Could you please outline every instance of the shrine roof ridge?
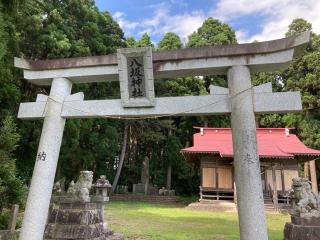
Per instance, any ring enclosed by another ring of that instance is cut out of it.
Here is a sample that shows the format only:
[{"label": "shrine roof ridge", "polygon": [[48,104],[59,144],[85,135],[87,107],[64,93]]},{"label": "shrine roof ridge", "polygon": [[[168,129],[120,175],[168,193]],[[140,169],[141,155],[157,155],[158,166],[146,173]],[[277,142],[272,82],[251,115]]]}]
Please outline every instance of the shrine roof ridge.
[{"label": "shrine roof ridge", "polygon": [[[309,42],[310,36],[310,31],[307,31],[295,36],[269,41],[227,45],[211,46],[196,48],[187,48],[175,50],[153,51],[153,63],[161,62],[176,61],[192,59],[210,58],[219,57],[229,57],[245,55],[265,54],[269,53],[278,52],[289,49],[295,48],[294,55],[297,56],[301,54],[305,46]],[[98,66],[113,65],[118,65],[117,56],[113,54],[108,55],[71,58],[44,60],[29,60],[21,58],[15,58],[14,63],[16,67],[23,69],[39,71],[44,70],[59,69],[74,68]]]},{"label": "shrine roof ridge", "polygon": [[[284,134],[288,131],[289,134],[291,134],[291,130],[295,130],[295,128],[267,128],[260,127],[256,128],[257,133],[262,134],[264,133],[269,134]],[[211,134],[220,134],[224,133],[229,134],[233,131],[232,130],[231,128],[226,128],[208,127],[203,127],[195,126],[192,128],[197,129],[201,129],[199,130],[204,132],[202,133]],[[199,131],[197,134],[201,134]]]}]

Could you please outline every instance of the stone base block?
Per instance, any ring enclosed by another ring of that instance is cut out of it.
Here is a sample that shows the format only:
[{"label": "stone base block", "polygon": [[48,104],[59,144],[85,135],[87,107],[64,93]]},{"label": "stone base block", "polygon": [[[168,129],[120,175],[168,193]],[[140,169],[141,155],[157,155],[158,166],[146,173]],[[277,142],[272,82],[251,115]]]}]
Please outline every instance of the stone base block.
[{"label": "stone base block", "polygon": [[113,233],[115,234],[110,235],[105,239],[107,240],[123,240],[124,239],[123,235],[118,233]]},{"label": "stone base block", "polygon": [[291,223],[296,225],[311,226],[319,226],[320,228],[320,218],[316,217],[312,217],[304,218],[296,216],[291,216]]},{"label": "stone base block", "polygon": [[320,238],[320,226],[314,226],[298,225],[291,223],[286,223],[284,230],[284,240],[319,240]]},{"label": "stone base block", "polygon": [[44,240],[122,240],[123,236],[115,233],[107,227],[107,223],[104,220],[104,202],[97,198],[92,198],[99,201],[85,202],[80,202],[76,199],[73,199],[67,196],[57,196],[52,199],[49,211],[48,220],[45,230]]}]

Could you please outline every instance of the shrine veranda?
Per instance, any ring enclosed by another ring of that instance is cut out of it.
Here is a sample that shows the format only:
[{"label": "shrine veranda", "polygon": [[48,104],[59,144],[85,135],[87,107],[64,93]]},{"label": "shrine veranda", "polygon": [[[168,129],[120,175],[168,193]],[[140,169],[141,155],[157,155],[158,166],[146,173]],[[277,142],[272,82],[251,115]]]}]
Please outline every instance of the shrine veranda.
[{"label": "shrine veranda", "polygon": [[[36,102],[21,103],[18,115],[20,119],[44,119],[42,131],[20,237],[21,240],[42,240],[44,232],[64,128],[66,119],[75,118],[139,118],[202,115],[230,114],[233,139],[235,175],[239,213],[240,236],[242,240],[268,240],[264,209],[259,160],[257,150],[255,114],[291,112],[302,110],[300,92],[289,92],[273,93],[269,84],[252,87],[251,74],[263,71],[275,71],[286,68],[294,58],[301,53],[309,41],[310,33],[306,32],[298,36],[265,42],[154,52],[148,47],[132,49],[119,49],[117,55],[38,61],[15,59],[15,66],[23,70],[25,79],[33,84],[52,87],[49,96],[38,94]],[[210,94],[205,96],[189,96],[156,98],[154,92],[154,79],[206,75],[227,75],[228,89],[214,86],[210,86]],[[84,93],[71,94],[72,84],[101,82],[105,81],[120,81],[121,99],[84,101]]]}]

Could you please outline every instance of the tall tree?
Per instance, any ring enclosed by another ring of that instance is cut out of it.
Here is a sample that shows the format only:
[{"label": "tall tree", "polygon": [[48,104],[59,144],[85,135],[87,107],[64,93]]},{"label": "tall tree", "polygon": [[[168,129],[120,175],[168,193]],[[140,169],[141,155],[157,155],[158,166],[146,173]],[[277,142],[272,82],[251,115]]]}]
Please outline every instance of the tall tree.
[{"label": "tall tree", "polygon": [[170,32],[164,35],[163,39],[160,40],[158,44],[158,50],[170,50],[179,49],[183,46],[180,38],[177,34]]},{"label": "tall tree", "polygon": [[149,37],[148,33],[144,33],[141,38],[137,41],[136,42],[134,46],[135,47],[142,47],[147,46],[154,47],[154,45],[151,40],[150,35]]},{"label": "tall tree", "polygon": [[237,43],[235,32],[230,26],[226,24],[221,22],[217,19],[211,18],[206,19],[200,28],[196,31],[191,34],[188,38],[188,43],[187,41],[186,47],[195,47],[212,46],[216,45],[235,44]]},{"label": "tall tree", "polygon": [[[197,30],[188,37],[188,41],[186,47],[194,48],[197,47],[212,46],[230,44],[236,44],[237,42],[235,32],[229,25],[211,17],[204,21],[204,23]],[[223,116],[216,116],[212,117],[203,117],[203,123],[205,126],[212,125],[219,127],[226,127],[230,126],[230,118]],[[227,87],[227,81],[226,76],[204,76],[205,87],[208,93],[211,84],[224,87]]]},{"label": "tall tree", "polygon": [[288,28],[289,28],[285,35],[287,37],[293,36],[300,33],[307,31],[311,31],[312,29],[312,24],[301,18],[296,18],[298,19],[294,19],[291,24],[290,24]]},{"label": "tall tree", "polygon": [[112,18],[108,12],[99,12],[99,11],[92,0],[76,0],[54,1],[33,0],[26,2],[25,7],[19,14],[18,25],[21,37],[20,46],[25,56],[29,58],[39,58],[43,59],[50,58],[58,58],[108,54],[116,51],[117,47],[124,46],[123,33],[118,24]]},{"label": "tall tree", "polygon": [[[109,54],[115,52],[117,48],[125,46],[123,33],[120,27],[112,18],[108,12],[100,12],[92,0],[69,0],[59,1],[29,0],[18,10],[16,23],[17,39],[20,55],[29,58],[36,59],[59,58]],[[116,157],[119,153],[119,123],[115,121],[102,119],[90,119],[86,120],[67,120],[58,166],[57,177],[66,176],[68,180],[75,178],[79,170],[88,169],[94,170],[96,174],[106,174],[112,177],[114,173],[113,165]],[[27,180],[31,177],[36,151],[41,130],[41,122],[21,122],[19,126],[20,132],[23,136],[18,152],[18,158],[25,160],[17,162],[19,171]],[[88,84],[74,85],[73,92],[83,91],[87,99],[94,99],[109,98],[113,96],[117,97],[119,86],[113,83]],[[23,100],[32,100],[37,92],[49,92],[49,90],[34,87],[25,82],[21,88]]]},{"label": "tall tree", "polygon": [[[218,19],[214,19],[210,17],[206,20],[204,22],[201,27],[200,27],[188,37],[188,41],[186,47],[194,48],[197,47],[212,46],[230,44],[236,44],[237,42],[235,31],[228,25],[219,21]],[[204,78],[207,91],[209,91],[210,84],[214,84],[220,86],[226,87],[227,85],[226,76],[205,76]]]},{"label": "tall tree", "polygon": [[135,47],[136,45],[136,41],[134,37],[132,36],[127,38],[126,37],[125,44],[126,42],[126,47],[131,48]]},{"label": "tall tree", "polygon": [[128,139],[129,125],[127,121],[125,121],[124,126],[123,133],[123,137],[121,153],[119,157],[119,162],[116,174],[113,181],[112,188],[112,192],[114,192],[117,186],[119,180],[123,165],[125,156],[126,154],[127,145]]},{"label": "tall tree", "polygon": [[[300,117],[294,117],[294,119],[301,119],[295,124],[298,129],[299,134],[307,145],[313,147],[320,149],[320,86],[320,36],[313,33],[311,33],[311,43],[301,58],[294,61],[291,65],[288,70],[284,71],[283,76],[285,80],[286,89],[291,90],[297,90],[301,91],[304,110],[304,114],[301,114]],[[296,19],[289,25],[289,29],[285,36],[290,36],[298,34],[302,32],[312,30],[312,25],[303,19]],[[310,161],[310,174],[312,182],[312,189],[317,192],[318,190],[317,181],[315,178],[317,165],[315,161]],[[286,119],[287,124],[288,119],[291,123],[292,119],[289,115]]]},{"label": "tall tree", "polygon": [[7,1],[3,7],[2,2],[0,0],[0,217],[2,214],[2,209],[10,206],[10,204],[18,204],[22,203],[23,193],[22,181],[17,177],[14,152],[17,147],[20,136],[17,131],[16,124],[13,118],[14,111],[16,107],[16,103],[20,97],[18,86],[14,78],[13,71],[12,60],[11,62],[13,52],[11,40],[14,41],[14,33],[13,29],[11,11],[13,11],[12,6]]},{"label": "tall tree", "polygon": [[15,162],[13,153],[17,146],[18,141],[20,137],[17,132],[16,125],[12,117],[6,117],[0,125],[0,215],[1,215],[3,208],[9,207],[10,204],[21,204],[24,192],[22,182],[16,175]]}]

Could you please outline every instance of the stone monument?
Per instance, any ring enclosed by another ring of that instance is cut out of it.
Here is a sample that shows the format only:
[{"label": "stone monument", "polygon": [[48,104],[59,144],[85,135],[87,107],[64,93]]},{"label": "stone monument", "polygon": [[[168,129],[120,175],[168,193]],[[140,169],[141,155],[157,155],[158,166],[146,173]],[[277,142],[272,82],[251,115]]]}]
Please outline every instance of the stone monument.
[{"label": "stone monument", "polygon": [[94,183],[95,195],[95,199],[99,199],[102,201],[109,201],[109,195],[111,192],[112,186],[106,178],[106,176],[105,175],[101,175],[99,179],[97,181],[95,185]]},{"label": "stone monument", "polygon": [[[96,184],[92,185],[93,173],[90,171],[81,171],[77,182],[75,183],[72,181],[68,189],[67,193],[63,194],[59,190],[55,191],[59,194],[53,196],[50,205],[48,219],[45,230],[44,239],[47,240],[56,240],[71,239],[75,240],[79,239],[96,240],[119,240],[123,239],[122,235],[113,233],[113,231],[108,228],[104,218],[104,203],[110,200],[107,196],[107,189],[111,187],[104,175],[98,180]],[[97,189],[94,197],[90,197],[90,190],[92,186]]]},{"label": "stone monument", "polygon": [[291,194],[292,202],[291,219],[291,223],[286,223],[284,230],[284,240],[316,240],[320,239],[320,204],[318,195],[312,192],[310,183],[308,179],[304,178],[295,178],[291,181],[293,181]]}]

